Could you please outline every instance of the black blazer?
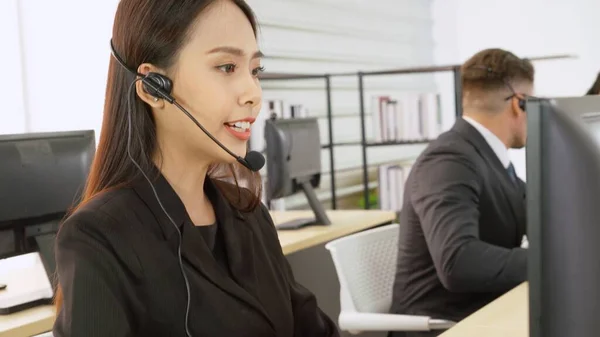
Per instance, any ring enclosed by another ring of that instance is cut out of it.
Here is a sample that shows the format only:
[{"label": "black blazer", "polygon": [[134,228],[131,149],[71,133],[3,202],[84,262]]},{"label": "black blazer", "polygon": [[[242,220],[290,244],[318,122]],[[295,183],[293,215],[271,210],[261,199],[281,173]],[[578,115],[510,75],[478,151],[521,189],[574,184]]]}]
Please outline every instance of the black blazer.
[{"label": "black blazer", "polygon": [[459,321],[526,279],[527,254],[525,249],[519,248],[526,228],[525,184],[520,180],[515,184],[498,158],[481,134],[461,117],[450,130],[431,143],[416,161],[406,182],[401,221],[400,239],[392,311],[396,313],[418,314]]},{"label": "black blazer", "polygon": [[[148,182],[140,180],[131,188],[123,188],[104,193],[82,207],[64,223],[57,236],[56,257],[58,279],[64,293],[64,304],[57,317],[54,327],[54,337],[74,337],[185,336],[186,286],[181,272],[177,254],[179,235],[175,227],[167,218],[157,202]],[[228,267],[227,272],[216,261],[198,229],[192,225],[183,204],[166,180],[161,176],[154,184],[164,206],[182,232],[181,253],[191,292],[191,308],[189,314],[189,327],[193,337],[220,337],[227,336],[246,337],[339,336],[336,326],[318,307],[314,295],[295,281],[287,261],[283,254],[274,225],[266,208],[261,206],[252,212],[243,213],[233,208],[216,188],[217,182],[206,179],[205,190],[214,207],[219,228],[222,232]]]}]

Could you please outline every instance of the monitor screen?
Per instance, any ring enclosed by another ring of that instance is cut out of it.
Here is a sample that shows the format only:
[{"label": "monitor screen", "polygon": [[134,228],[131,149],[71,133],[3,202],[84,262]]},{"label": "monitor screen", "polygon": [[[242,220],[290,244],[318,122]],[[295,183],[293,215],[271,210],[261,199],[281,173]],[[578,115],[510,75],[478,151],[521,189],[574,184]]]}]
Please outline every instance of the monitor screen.
[{"label": "monitor screen", "polygon": [[595,96],[573,97],[567,97],[554,99],[552,103],[564,113],[574,118],[582,121],[585,126],[596,140],[600,143],[600,95]]},{"label": "monitor screen", "polygon": [[600,145],[600,112],[596,113],[593,113],[582,115],[582,119],[586,126],[587,127],[598,144]]},{"label": "monitor screen", "polygon": [[49,276],[54,275],[55,266],[54,255],[54,239],[60,223],[66,212],[78,202],[83,190],[95,152],[94,130],[82,131],[20,134],[14,135],[0,135],[0,258],[37,251],[41,256]]},{"label": "monitor screen", "polygon": [[321,149],[319,125],[317,118],[299,118],[295,119],[273,119],[266,121],[265,134],[267,157],[267,192],[271,199],[287,197],[302,190],[315,216],[277,225],[278,230],[287,229],[295,229],[310,225],[330,225],[331,223],[320,200],[318,199],[314,189],[319,186],[321,173]]},{"label": "monitor screen", "polygon": [[94,131],[35,133],[0,136],[0,217],[0,223],[13,220],[25,219],[38,217],[65,212],[76,202],[81,193],[86,181],[95,151],[95,144]]},{"label": "monitor screen", "polygon": [[310,180],[314,188],[318,186],[321,170],[321,148],[319,126],[316,118],[300,118],[296,119],[278,119],[266,121],[265,134],[267,146],[267,167],[269,192],[272,198],[281,198],[297,192],[301,183],[306,180]]},{"label": "monitor screen", "polygon": [[530,326],[530,337],[595,336],[600,330],[600,321],[597,317],[600,307],[600,294],[597,290],[600,283],[600,247],[597,242],[600,237],[600,144],[598,140],[598,123],[590,120],[589,116],[600,111],[600,100],[569,99],[538,100],[527,102],[528,132],[527,157],[527,191],[529,259],[528,265]]},{"label": "monitor screen", "polygon": [[279,128],[283,131],[289,147],[289,159],[290,174],[291,178],[308,177],[321,172],[321,148],[318,123],[316,119],[298,119],[284,120],[277,124]]}]

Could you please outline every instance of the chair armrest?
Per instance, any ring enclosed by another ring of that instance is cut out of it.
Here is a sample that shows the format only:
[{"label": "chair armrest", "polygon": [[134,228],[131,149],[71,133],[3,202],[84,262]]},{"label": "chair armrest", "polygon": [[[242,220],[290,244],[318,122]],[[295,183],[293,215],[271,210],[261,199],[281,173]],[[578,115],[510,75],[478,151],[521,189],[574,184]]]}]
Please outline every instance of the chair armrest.
[{"label": "chair armrest", "polygon": [[430,319],[429,322],[429,326],[431,330],[446,329],[448,329],[452,327],[456,324],[456,322],[448,320],[438,319]]},{"label": "chair armrest", "polygon": [[357,332],[364,331],[429,331],[430,329],[429,322],[431,317],[425,316],[390,314],[367,313],[353,312],[341,312],[338,321],[340,329],[347,331]]}]

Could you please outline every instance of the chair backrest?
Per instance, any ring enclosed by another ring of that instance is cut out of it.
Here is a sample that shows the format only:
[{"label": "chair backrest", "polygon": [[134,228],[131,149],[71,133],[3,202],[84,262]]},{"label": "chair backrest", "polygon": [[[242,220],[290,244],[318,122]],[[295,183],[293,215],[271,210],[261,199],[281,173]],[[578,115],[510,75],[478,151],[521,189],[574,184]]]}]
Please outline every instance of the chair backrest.
[{"label": "chair backrest", "polygon": [[329,242],[326,247],[330,252],[337,272],[341,290],[342,310],[346,310],[369,313],[389,313],[392,297],[392,290],[395,274],[398,250],[399,224],[388,225],[368,230]]}]

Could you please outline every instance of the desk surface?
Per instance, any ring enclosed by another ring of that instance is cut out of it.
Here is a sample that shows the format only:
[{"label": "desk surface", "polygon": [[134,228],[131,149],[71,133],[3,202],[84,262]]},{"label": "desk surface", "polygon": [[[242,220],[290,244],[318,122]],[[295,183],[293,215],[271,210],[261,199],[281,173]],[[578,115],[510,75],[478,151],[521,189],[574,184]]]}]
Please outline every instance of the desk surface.
[{"label": "desk surface", "polygon": [[529,337],[529,331],[528,289],[528,284],[525,282],[500,297],[458,323],[439,337],[478,337],[482,336],[491,337]]},{"label": "desk surface", "polygon": [[[328,211],[327,214],[332,224],[329,226],[311,226],[296,230],[284,230],[278,231],[279,238],[284,254],[289,254],[360,231],[395,220],[396,214],[392,211],[371,210],[367,211],[363,210],[341,210],[339,211]],[[271,212],[272,217],[275,224],[282,223],[291,220],[300,218],[313,216],[312,211],[287,211],[285,212]]]},{"label": "desk surface", "polygon": [[[286,230],[278,232],[280,241],[284,254],[289,254],[357,232],[394,221],[396,217],[395,213],[391,211],[372,210],[368,211],[360,210],[339,210],[335,211],[326,211],[332,223],[330,226],[311,226],[296,230]],[[9,315],[0,315],[0,337],[27,337],[51,330],[55,319],[55,312],[52,306],[42,306]],[[312,216],[312,211],[288,211],[284,212],[271,212],[275,224],[299,218]]]}]

